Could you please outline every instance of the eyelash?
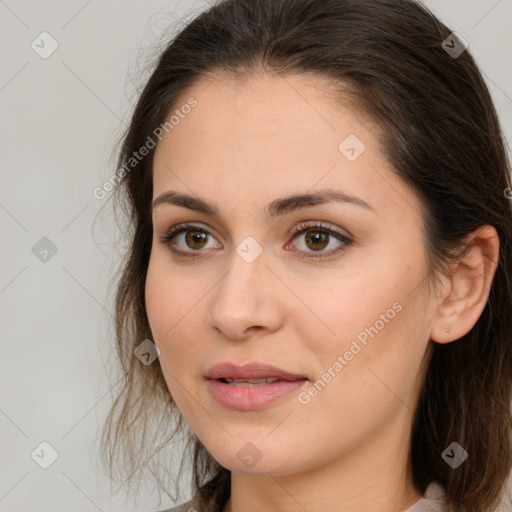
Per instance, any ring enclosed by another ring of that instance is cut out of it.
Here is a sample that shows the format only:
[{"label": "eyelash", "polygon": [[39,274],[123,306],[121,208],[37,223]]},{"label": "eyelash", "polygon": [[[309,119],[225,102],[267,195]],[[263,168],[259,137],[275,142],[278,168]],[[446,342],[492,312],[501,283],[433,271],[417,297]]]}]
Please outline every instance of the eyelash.
[{"label": "eyelash", "polygon": [[[324,252],[299,251],[305,258],[320,259],[324,259],[332,256],[344,250],[352,244],[353,240],[338,232],[326,226],[321,223],[312,225],[302,223],[297,227],[292,236],[292,240],[300,235],[309,231],[325,233],[334,237],[339,241],[344,243],[343,247]],[[201,226],[193,223],[185,223],[183,224],[178,224],[170,228],[164,235],[160,237],[159,242],[163,244],[169,245],[171,251],[180,256],[195,258],[200,256],[200,250],[194,252],[178,250],[170,247],[170,243],[175,237],[183,232],[190,231],[197,231],[208,235],[212,235]]]}]

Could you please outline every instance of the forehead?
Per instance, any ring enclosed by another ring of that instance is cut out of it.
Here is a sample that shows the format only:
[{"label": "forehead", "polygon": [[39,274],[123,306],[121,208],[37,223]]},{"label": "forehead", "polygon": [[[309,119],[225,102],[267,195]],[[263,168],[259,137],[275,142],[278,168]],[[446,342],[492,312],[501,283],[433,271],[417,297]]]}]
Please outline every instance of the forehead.
[{"label": "forehead", "polygon": [[181,115],[177,124],[163,136],[157,147],[154,159],[154,197],[170,188],[217,199],[219,203],[235,198],[254,200],[263,196],[269,201],[280,195],[307,191],[316,186],[335,187],[364,198],[371,192],[373,203],[381,201],[384,208],[389,201],[390,191],[398,189],[403,196],[409,193],[393,172],[381,151],[375,133],[375,127],[347,102],[334,103],[333,86],[324,79],[309,74],[280,76],[276,75],[254,74],[242,79],[219,77],[201,79],[183,93],[170,114],[181,108],[192,97],[197,102],[196,106]]},{"label": "forehead", "polygon": [[[216,76],[199,80],[186,90],[176,102],[173,111],[179,110],[192,96],[198,104],[174,126],[157,152],[164,146],[172,147],[176,157],[182,144],[193,144],[198,152],[208,151],[212,156],[229,151],[243,155],[263,146],[269,151],[279,150],[283,157],[311,153],[319,149],[329,149],[336,152],[338,139],[346,132],[356,132],[369,144],[375,144],[366,126],[359,120],[360,114],[332,101],[333,85],[317,75],[269,75],[260,73],[238,78],[222,76]],[[195,140],[190,140],[192,134]]]}]

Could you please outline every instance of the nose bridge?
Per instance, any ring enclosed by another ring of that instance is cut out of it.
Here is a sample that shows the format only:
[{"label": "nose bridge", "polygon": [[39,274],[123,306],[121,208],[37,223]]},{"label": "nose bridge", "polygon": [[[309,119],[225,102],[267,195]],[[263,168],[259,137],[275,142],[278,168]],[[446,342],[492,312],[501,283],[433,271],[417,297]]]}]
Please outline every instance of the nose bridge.
[{"label": "nose bridge", "polygon": [[245,246],[242,242],[233,253],[230,259],[230,267],[229,271],[223,280],[219,284],[219,288],[217,292],[217,299],[233,310],[238,306],[240,310],[245,309],[249,306],[254,307],[258,301],[258,297],[263,293],[264,286],[264,282],[268,277],[268,270],[266,267],[267,259],[262,253],[256,257],[247,258],[246,255],[250,254],[250,250],[244,253]]},{"label": "nose bridge", "polygon": [[217,289],[210,307],[210,325],[219,329],[229,336],[235,338],[243,337],[245,331],[251,327],[264,327],[271,330],[275,329],[279,321],[279,308],[277,307],[275,294],[271,293],[271,286],[265,281],[272,277],[271,273],[267,267],[268,261],[261,247],[254,239],[250,240],[245,239],[235,248],[229,262],[230,266],[229,270],[217,285]]}]

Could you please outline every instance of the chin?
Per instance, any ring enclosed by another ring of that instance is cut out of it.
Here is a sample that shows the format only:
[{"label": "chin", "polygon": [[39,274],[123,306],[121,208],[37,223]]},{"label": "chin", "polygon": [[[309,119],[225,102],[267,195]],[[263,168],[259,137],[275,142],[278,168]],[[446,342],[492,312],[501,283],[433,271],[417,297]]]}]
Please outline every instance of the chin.
[{"label": "chin", "polygon": [[266,475],[281,476],[288,475],[297,471],[298,467],[302,465],[299,460],[295,461],[287,453],[278,453],[270,447],[260,450],[256,448],[249,440],[239,448],[235,450],[235,456],[227,456],[225,451],[218,457],[214,456],[217,461],[224,467],[233,472],[255,475]]}]

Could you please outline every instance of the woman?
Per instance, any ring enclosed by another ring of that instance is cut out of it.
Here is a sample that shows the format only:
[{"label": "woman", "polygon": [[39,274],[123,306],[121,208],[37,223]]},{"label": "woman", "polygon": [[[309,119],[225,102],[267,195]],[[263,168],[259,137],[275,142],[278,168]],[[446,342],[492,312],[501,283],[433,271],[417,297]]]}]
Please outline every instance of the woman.
[{"label": "woman", "polygon": [[[120,184],[117,190],[130,212],[129,249],[116,295],[117,344],[126,379],[104,429],[105,454],[112,475],[119,460],[130,480],[149,464],[158,481],[169,468],[173,436],[184,433],[192,459],[194,497],[172,511],[402,511],[439,510],[490,512],[503,500],[511,467],[512,239],[511,181],[504,139],[489,92],[464,41],[413,0],[225,0],[198,16],[164,50],[139,99],[119,155]],[[171,448],[163,462],[154,456],[164,448]]]}]

